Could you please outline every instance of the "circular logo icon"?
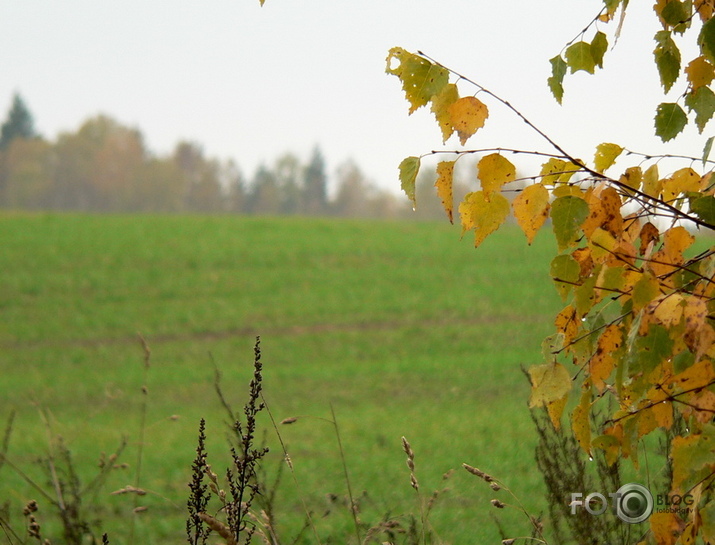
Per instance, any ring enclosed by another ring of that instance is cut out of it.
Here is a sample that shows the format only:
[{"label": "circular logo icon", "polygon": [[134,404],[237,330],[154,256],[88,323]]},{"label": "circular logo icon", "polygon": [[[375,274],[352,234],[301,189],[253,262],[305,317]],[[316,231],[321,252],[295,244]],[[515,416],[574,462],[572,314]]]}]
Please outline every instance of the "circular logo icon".
[{"label": "circular logo icon", "polygon": [[653,508],[653,498],[648,489],[641,485],[634,483],[628,483],[619,488],[616,495],[616,511],[617,515],[622,521],[633,524],[639,523],[644,521],[651,515]]}]

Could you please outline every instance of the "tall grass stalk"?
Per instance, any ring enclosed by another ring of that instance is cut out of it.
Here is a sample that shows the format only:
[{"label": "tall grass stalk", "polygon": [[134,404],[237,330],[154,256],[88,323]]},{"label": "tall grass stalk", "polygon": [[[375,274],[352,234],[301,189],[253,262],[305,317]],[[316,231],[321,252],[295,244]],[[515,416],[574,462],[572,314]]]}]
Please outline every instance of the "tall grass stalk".
[{"label": "tall grass stalk", "polygon": [[[139,332],[138,336],[143,350],[143,371],[141,391],[140,418],[139,435],[137,449],[136,466],[134,484],[134,489],[140,489],[143,455],[145,441],[146,421],[148,402],[148,389],[147,385],[149,373],[151,355],[151,351],[145,338]],[[139,510],[139,494],[133,494],[133,510],[131,519],[129,541],[130,545],[134,544],[136,524],[136,520]]]}]

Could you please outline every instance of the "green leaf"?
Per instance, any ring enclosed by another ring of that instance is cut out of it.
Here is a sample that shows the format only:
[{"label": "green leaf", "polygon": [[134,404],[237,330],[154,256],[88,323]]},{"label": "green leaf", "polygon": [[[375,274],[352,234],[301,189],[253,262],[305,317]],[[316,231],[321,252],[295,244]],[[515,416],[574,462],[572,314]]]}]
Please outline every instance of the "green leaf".
[{"label": "green leaf", "polygon": [[715,226],[715,197],[708,195],[698,197],[690,201],[690,207],[692,212],[703,221]]},{"label": "green leaf", "polygon": [[696,122],[699,131],[702,135],[705,126],[715,113],[715,94],[708,86],[703,86],[687,94],[685,99],[685,103],[689,110],[696,112]]},{"label": "green leaf", "polygon": [[715,139],[715,137],[711,137],[707,139],[706,143],[703,150],[703,154],[702,158],[703,166],[705,166],[707,162],[712,149],[713,143]]},{"label": "green leaf", "polygon": [[599,68],[603,68],[603,59],[608,47],[608,42],[606,34],[600,31],[596,33],[596,34],[591,44],[591,54],[593,59],[595,63]]},{"label": "green leaf", "polygon": [[549,60],[552,66],[552,75],[547,80],[550,90],[559,104],[561,104],[564,92],[563,86],[563,82],[567,69],[567,64],[560,55],[559,55]]},{"label": "green leaf", "polygon": [[618,157],[622,153],[624,148],[619,145],[611,143],[602,143],[597,146],[594,161],[595,168],[599,173],[603,173],[607,169],[612,166]]},{"label": "green leaf", "polygon": [[[449,76],[448,70],[441,66],[437,65],[422,57],[411,53],[399,47],[390,49],[387,59],[386,72],[396,76],[400,79],[408,101],[411,105],[409,111],[410,115],[420,107],[425,106],[433,96],[441,92],[444,86],[448,84]],[[395,61],[400,63],[395,67],[391,66]]]},{"label": "green leaf", "polygon": [[[565,301],[569,293],[578,281],[580,276],[580,264],[569,254],[556,256],[552,261],[550,267],[550,274],[561,297]],[[563,280],[567,282],[559,282]]]},{"label": "green leaf", "polygon": [[650,324],[647,334],[643,336],[636,336],[635,341],[629,348],[630,352],[629,357],[629,373],[632,377],[637,374],[646,374],[653,370],[672,354],[673,343],[666,328],[658,324]]},{"label": "green leaf", "polygon": [[564,250],[576,239],[579,229],[589,214],[589,208],[587,203],[581,198],[569,195],[557,198],[552,204],[551,211],[552,225],[560,251]]},{"label": "green leaf", "polygon": [[670,0],[665,6],[660,14],[662,18],[668,25],[679,28],[674,29],[682,34],[686,27],[681,25],[688,22],[690,18],[690,10],[692,6],[689,1],[687,4],[678,0]]},{"label": "green leaf", "polygon": [[662,141],[666,142],[676,137],[684,128],[687,123],[687,115],[677,103],[661,103],[656,110],[655,123],[656,135],[660,137]]},{"label": "green leaf", "polygon": [[655,37],[656,47],[654,51],[655,60],[659,73],[662,86],[663,85],[665,92],[668,92],[679,76],[681,67],[681,55],[679,50],[672,37],[671,32],[663,30],[656,33]]},{"label": "green leaf", "polygon": [[700,478],[700,471],[704,469],[711,470],[715,457],[715,426],[709,423],[702,426],[702,433],[689,435],[685,437],[679,436],[675,437],[672,442],[673,484],[674,489],[685,490]]},{"label": "green leaf", "polygon": [[420,166],[420,158],[418,157],[412,156],[404,159],[399,166],[399,176],[401,183],[401,187],[413,204],[413,210],[416,205],[415,190],[415,185],[416,179]]},{"label": "green leaf", "polygon": [[582,42],[577,42],[568,47],[565,53],[567,63],[571,70],[571,74],[582,69],[590,74],[594,74],[596,62],[594,59],[591,49],[591,44],[581,41]]},{"label": "green leaf", "polygon": [[698,43],[701,49],[702,54],[711,62],[715,62],[715,18],[712,18],[704,23],[698,38]]}]

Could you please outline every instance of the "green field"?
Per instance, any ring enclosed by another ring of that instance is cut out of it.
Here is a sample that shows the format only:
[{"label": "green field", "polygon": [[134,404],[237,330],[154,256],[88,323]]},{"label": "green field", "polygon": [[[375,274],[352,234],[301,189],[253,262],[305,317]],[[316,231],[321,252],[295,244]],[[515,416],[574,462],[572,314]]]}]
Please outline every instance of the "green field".
[{"label": "green field", "polygon": [[[489,502],[495,493],[459,467],[466,461],[504,479],[535,514],[547,508],[533,460],[535,437],[526,405],[529,387],[519,367],[538,363],[542,339],[549,333],[559,302],[547,274],[554,243],[545,232],[529,247],[519,230],[508,225],[476,251],[469,236],[460,241],[460,229],[445,223],[399,223],[314,219],[164,216],[3,215],[0,219],[0,418],[17,410],[7,458],[50,493],[37,458],[48,454],[51,436],[59,435],[72,452],[83,480],[94,476],[100,452],[111,453],[126,434],[129,444],[119,460],[129,467],[112,472],[102,493],[93,501],[113,544],[128,543],[130,520],[135,517],[135,543],[185,543],[185,506],[199,418],[207,418],[209,461],[215,469],[227,466],[226,417],[213,389],[214,364],[222,371],[224,391],[236,407],[242,405],[252,369],[254,337],[261,335],[266,398],[275,417],[306,416],[281,430],[295,466],[296,485],[286,471],[277,498],[276,524],[288,544],[304,522],[300,496],[314,513],[322,543],[344,543],[353,536],[348,510],[327,502],[326,493],[344,496],[346,487],[334,430],[326,421],[333,407],[338,419],[351,483],[356,496],[366,490],[360,519],[374,524],[386,513],[419,512],[399,439],[406,435],[416,453],[417,474],[425,496],[444,485],[440,477],[451,468],[458,469],[446,484],[450,489],[437,503],[430,519],[438,536],[449,543],[475,543],[498,540]],[[134,481],[140,432],[144,356],[138,333],[151,347],[141,485],[153,493],[139,499],[149,510],[133,515],[134,497],[108,494]],[[7,464],[0,469],[0,503],[11,502],[10,522],[22,529],[22,503],[37,498],[51,531],[50,505]],[[283,456],[269,420],[261,420],[271,451],[265,467],[273,475]],[[498,512],[514,536],[530,533],[520,512]],[[51,434],[41,418],[43,408],[50,416]]]}]

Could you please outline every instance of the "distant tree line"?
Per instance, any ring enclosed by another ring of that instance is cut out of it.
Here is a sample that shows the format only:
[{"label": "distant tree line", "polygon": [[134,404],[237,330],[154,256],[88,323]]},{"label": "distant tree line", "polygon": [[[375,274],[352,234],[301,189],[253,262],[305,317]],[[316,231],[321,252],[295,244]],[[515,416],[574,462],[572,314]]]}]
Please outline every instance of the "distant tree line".
[{"label": "distant tree line", "polygon": [[245,178],[236,163],[207,157],[199,144],[180,141],[169,155],[159,157],[149,151],[139,130],[125,126],[107,116],[101,115],[88,119],[74,132],[62,133],[53,142],[42,137],[35,130],[32,115],[20,96],[15,95],[5,121],[0,128],[0,207],[6,209],[103,212],[184,212],[283,215],[330,215],[348,217],[396,218],[403,217],[422,218],[443,217],[444,213],[430,188],[434,180],[424,179],[420,182],[420,209],[415,214],[404,198],[375,186],[352,160],[337,167],[330,193],[325,161],[317,147],[306,165],[290,152],[277,158],[272,165],[261,165],[250,179]]}]

